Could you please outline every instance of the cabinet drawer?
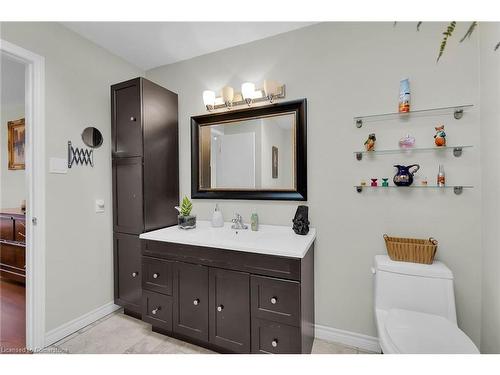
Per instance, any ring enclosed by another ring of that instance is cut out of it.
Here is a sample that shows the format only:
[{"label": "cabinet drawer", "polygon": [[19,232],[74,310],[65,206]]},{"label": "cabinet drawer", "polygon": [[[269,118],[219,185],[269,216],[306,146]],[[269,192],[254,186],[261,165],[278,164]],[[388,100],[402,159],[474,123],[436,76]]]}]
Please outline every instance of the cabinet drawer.
[{"label": "cabinet drawer", "polygon": [[0,216],[0,240],[2,240],[13,241],[15,237],[14,236],[14,222],[11,216]]},{"label": "cabinet drawer", "polygon": [[270,320],[296,326],[300,326],[300,283],[298,282],[258,276],[251,276],[251,306],[252,318],[257,318]]},{"label": "cabinet drawer", "polygon": [[15,223],[14,229],[15,227],[15,241],[25,243],[25,238],[26,232],[25,225],[25,221],[23,220],[16,219],[14,223]]},{"label": "cabinet drawer", "polygon": [[24,274],[25,270],[25,245],[16,244],[0,243],[0,264],[3,266],[7,266],[19,272]]},{"label": "cabinet drawer", "polygon": [[252,353],[259,353],[286,354],[297,354],[301,353],[301,339],[300,328],[274,322],[258,319],[252,319]]},{"label": "cabinet drawer", "polygon": [[168,295],[172,295],[172,283],[173,279],[172,275],[172,262],[160,259],[146,257],[142,257],[142,285],[144,289]]},{"label": "cabinet drawer", "polygon": [[143,291],[142,302],[142,320],[151,324],[155,327],[161,328],[168,331],[172,331],[172,297],[157,293],[148,291]]}]

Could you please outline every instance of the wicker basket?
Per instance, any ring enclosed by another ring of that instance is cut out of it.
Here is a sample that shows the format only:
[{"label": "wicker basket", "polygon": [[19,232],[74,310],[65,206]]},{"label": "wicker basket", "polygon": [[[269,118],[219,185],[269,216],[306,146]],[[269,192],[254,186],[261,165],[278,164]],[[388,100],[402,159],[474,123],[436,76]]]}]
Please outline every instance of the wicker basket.
[{"label": "wicker basket", "polygon": [[390,237],[386,234],[384,234],[384,238],[388,254],[391,260],[398,261],[410,262],[428,264],[432,264],[436,251],[437,251],[438,241],[431,237],[428,240],[407,238]]}]

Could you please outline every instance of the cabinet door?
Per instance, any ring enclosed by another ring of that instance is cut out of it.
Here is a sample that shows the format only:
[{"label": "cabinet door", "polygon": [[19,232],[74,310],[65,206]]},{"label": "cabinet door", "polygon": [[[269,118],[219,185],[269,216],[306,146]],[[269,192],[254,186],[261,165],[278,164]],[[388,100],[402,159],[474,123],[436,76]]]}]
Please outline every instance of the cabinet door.
[{"label": "cabinet door", "polygon": [[174,278],[173,282],[174,292],[173,331],[182,335],[203,341],[208,341],[208,267],[180,262],[174,263]]},{"label": "cabinet door", "polygon": [[137,235],[133,235],[118,233],[114,233],[114,268],[115,281],[114,285],[115,291],[115,303],[137,313],[141,313],[141,300],[142,292],[140,271],[141,269],[141,259],[140,240]]},{"label": "cabinet door", "polygon": [[143,151],[141,113],[141,99],[140,80],[134,80],[112,86],[112,124],[113,156],[142,156]]},{"label": "cabinet door", "polygon": [[138,234],[144,232],[143,207],[142,172],[142,157],[137,157],[133,158],[113,158],[113,214],[114,230],[121,233]]},{"label": "cabinet door", "polygon": [[250,295],[249,274],[245,273],[214,268],[210,268],[210,312],[209,316],[210,320],[210,343],[237,353],[250,353]]}]

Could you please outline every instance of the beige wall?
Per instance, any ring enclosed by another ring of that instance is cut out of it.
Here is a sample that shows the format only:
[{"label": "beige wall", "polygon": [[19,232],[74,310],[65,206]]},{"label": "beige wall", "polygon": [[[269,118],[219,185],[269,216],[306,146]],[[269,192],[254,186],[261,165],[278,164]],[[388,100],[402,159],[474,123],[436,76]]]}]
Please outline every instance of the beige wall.
[{"label": "beige wall", "polygon": [[[65,175],[48,173],[46,177],[47,220],[46,259],[47,268],[46,299],[46,330],[49,331],[113,300],[112,227],[111,208],[110,91],[111,84],[142,75],[142,71],[56,23],[1,23],[1,38],[45,57],[46,107],[46,132],[47,172],[49,157],[66,158],[68,139],[78,146],[83,146],[80,135],[85,127],[91,125],[100,129],[104,137],[104,145],[94,152],[95,168],[75,166]],[[97,198],[104,198],[107,211],[103,214],[95,214],[94,203]]]},{"label": "beige wall", "polygon": [[492,49],[500,40],[500,23],[481,23],[479,28],[480,32],[480,75],[481,127],[482,147],[481,151],[482,173],[482,189],[483,207],[482,217],[483,251],[482,298],[483,304],[482,323],[481,346],[482,351],[486,353],[500,353],[500,238],[499,225],[500,199],[498,195],[498,191],[500,184],[500,159],[499,154],[500,126],[500,52]]},{"label": "beige wall", "polygon": [[[480,341],[481,299],[481,199],[479,153],[479,121],[477,108],[458,122],[448,117],[420,117],[410,123],[394,121],[381,121],[356,130],[352,116],[393,111],[397,108],[399,80],[408,76],[411,80],[412,104],[415,109],[468,103],[477,105],[479,97],[478,32],[459,46],[457,38],[452,38],[441,61],[436,65],[436,58],[445,24],[425,22],[417,33],[415,23],[400,23],[395,27],[390,23],[351,23],[321,24],[148,71],[147,77],[179,94],[180,142],[180,193],[190,195],[190,116],[205,113],[202,98],[203,89],[219,90],[226,84],[238,88],[242,82],[251,81],[260,84],[267,77],[287,84],[287,99],[308,98],[308,179],[310,218],[318,233],[315,258],[316,320],[318,324],[375,336],[376,332],[373,317],[372,277],[370,271],[374,255],[385,254],[382,233],[426,238],[432,235],[441,241],[437,257],[447,263],[454,272],[459,324],[477,345]],[[422,164],[421,174],[434,183],[439,162],[445,165],[449,183],[473,184],[477,187],[458,196],[449,191],[367,191],[359,196],[352,187],[362,179],[392,177],[395,163],[411,164],[415,162]],[[476,145],[457,160],[449,153],[420,153],[413,156],[387,155],[357,162],[352,152],[361,148],[369,132],[376,132],[380,149],[397,147],[397,140],[409,132],[416,137],[419,146],[432,145],[435,126],[439,121],[445,124],[449,142]],[[257,210],[262,223],[289,225],[299,202],[225,201],[219,204],[227,220],[238,210],[248,221],[253,208]],[[216,201],[194,200],[194,209],[200,219],[209,219]],[[468,24],[458,24],[456,34],[465,33]]]}]

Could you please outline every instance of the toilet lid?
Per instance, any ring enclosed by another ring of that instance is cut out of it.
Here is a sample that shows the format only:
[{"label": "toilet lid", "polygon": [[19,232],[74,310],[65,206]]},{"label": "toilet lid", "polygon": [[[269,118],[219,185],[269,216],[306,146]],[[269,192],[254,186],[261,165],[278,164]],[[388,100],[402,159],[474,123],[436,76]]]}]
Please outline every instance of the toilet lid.
[{"label": "toilet lid", "polygon": [[385,321],[385,327],[390,339],[399,352],[410,354],[468,354],[479,353],[477,348],[464,332],[459,329],[457,325],[441,316],[412,311],[397,309],[391,309],[388,314]]}]

